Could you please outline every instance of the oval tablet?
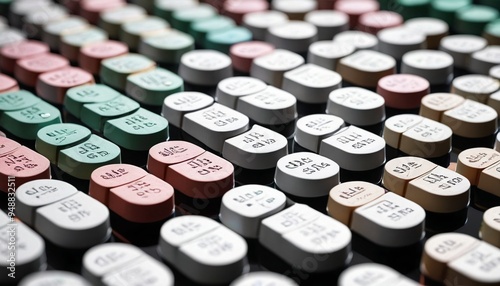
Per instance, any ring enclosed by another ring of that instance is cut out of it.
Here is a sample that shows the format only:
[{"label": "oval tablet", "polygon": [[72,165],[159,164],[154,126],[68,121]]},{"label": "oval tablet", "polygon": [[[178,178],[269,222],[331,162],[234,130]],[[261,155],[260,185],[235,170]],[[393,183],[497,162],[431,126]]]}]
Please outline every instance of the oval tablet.
[{"label": "oval tablet", "polygon": [[410,51],[421,49],[425,48],[425,34],[410,29],[405,26],[401,26],[399,27],[394,27],[386,28],[382,30],[377,33],[378,40],[379,40],[377,49],[381,52],[392,56],[399,61],[403,56],[404,54]]},{"label": "oval tablet", "polygon": [[414,180],[428,173],[437,167],[435,164],[423,158],[410,156],[404,156],[402,157],[395,158],[387,162],[384,166],[384,172],[382,182],[384,188],[397,194],[404,197],[406,196],[406,191],[409,183]]},{"label": "oval tablet", "polygon": [[272,52],[255,58],[252,63],[250,71],[250,76],[260,79],[265,82],[278,88],[282,86],[283,78],[284,73],[300,66],[305,62],[302,56],[295,53],[281,49],[277,49]]},{"label": "oval tablet", "polygon": [[91,286],[91,284],[81,276],[77,274],[70,272],[55,270],[47,270],[49,271],[37,272],[32,274],[26,277],[20,282],[19,286],[33,286],[50,285],[54,284],[62,286]]},{"label": "oval tablet", "polygon": [[314,64],[304,64],[304,65],[284,73],[284,77],[282,89],[291,93],[301,102],[310,103],[323,103],[327,102],[330,92],[341,87],[342,78],[338,73],[316,65]]},{"label": "oval tablet", "polygon": [[181,192],[188,197],[206,199],[222,197],[226,192],[234,187],[234,167],[230,162],[208,151],[196,157],[180,163],[168,166],[167,173],[165,180],[177,190]]},{"label": "oval tablet", "polygon": [[362,264],[354,265],[343,271],[339,277],[338,284],[340,286],[363,286],[361,285],[370,286],[396,285],[415,286],[420,284],[404,276],[390,267],[381,264],[373,263],[364,263]]},{"label": "oval tablet", "polygon": [[363,171],[375,169],[385,163],[385,140],[379,136],[358,127],[351,125],[351,126],[343,128],[331,136],[322,140],[320,147],[319,154],[334,160],[341,168],[352,171]]},{"label": "oval tablet", "polygon": [[500,89],[500,82],[497,80],[485,75],[473,74],[470,74],[457,77],[453,80],[450,92],[460,95],[466,98],[481,102],[482,103],[486,103],[490,95]]},{"label": "oval tablet", "polygon": [[485,211],[483,215],[483,219],[479,233],[479,236],[485,241],[495,246],[499,247],[500,243],[500,206],[496,206],[498,207],[493,207]]},{"label": "oval tablet", "polygon": [[67,67],[54,71],[50,71],[39,75],[36,86],[37,95],[50,102],[58,104],[63,104],[65,95],[70,88],[82,85],[90,85],[95,83],[92,74],[91,74],[84,70],[76,67]]},{"label": "oval tablet", "polygon": [[216,101],[221,104],[231,108],[236,109],[237,104],[240,98],[241,97],[250,95],[254,93],[262,91],[268,87],[263,81],[252,77],[242,76],[237,77],[232,77],[224,79],[218,83],[216,93]]},{"label": "oval tablet", "polygon": [[175,93],[184,91],[184,83],[181,77],[169,70],[158,67],[144,72],[133,74],[127,77],[127,82],[125,88],[126,94],[140,103],[155,106],[161,106],[163,103],[165,98],[170,95]]},{"label": "oval tablet", "polygon": [[267,86],[267,88],[259,92],[239,98],[236,110],[244,114],[257,123],[267,125],[274,125],[285,124],[294,121],[297,117],[297,99],[290,93],[281,89],[271,86]]},{"label": "oval tablet", "polygon": [[456,67],[464,69],[468,69],[471,54],[477,51],[484,49],[487,45],[487,41],[483,38],[475,35],[458,34],[444,37],[440,42],[439,49],[447,53],[453,57],[453,62]]},{"label": "oval tablet", "polygon": [[299,197],[321,197],[327,195],[331,188],[339,183],[339,173],[340,169],[338,164],[332,160],[320,155],[309,152],[298,152],[281,157],[277,162],[274,180],[277,187],[284,192]]},{"label": "oval tablet", "polygon": [[365,49],[374,50],[377,48],[378,42],[378,38],[371,34],[365,32],[353,30],[349,30],[340,33],[334,36],[333,41],[340,43],[349,44],[353,46],[358,50],[367,50]]},{"label": "oval tablet", "polygon": [[118,163],[122,162],[120,156],[121,152],[119,147],[113,143],[106,140],[96,135],[92,134],[88,140],[68,148],[61,150],[59,154],[58,165],[59,168],[68,174],[79,179],[89,180],[93,171],[99,167],[109,164]]},{"label": "oval tablet", "polygon": [[111,236],[111,229],[109,219],[109,211],[104,205],[87,195],[81,192],[77,192],[76,194],[55,203],[40,207],[36,211],[34,228],[55,245],[67,248],[79,249],[86,248],[105,242]]},{"label": "oval tablet", "polygon": [[243,273],[245,264],[244,259],[247,253],[247,244],[245,240],[234,232],[221,224],[205,217],[199,216],[186,215],[168,220],[161,228],[158,250],[160,256],[170,263],[173,263],[178,270],[190,279],[199,283],[204,281],[215,284],[222,283],[228,283]]},{"label": "oval tablet", "polygon": [[131,150],[140,151],[145,151],[157,143],[168,140],[169,136],[169,130],[168,121],[163,117],[146,109],[140,108],[132,113],[119,118],[111,119],[104,123],[103,132],[104,137],[107,138],[121,147]]},{"label": "oval tablet", "polygon": [[310,45],[307,56],[307,62],[318,65],[331,70],[335,70],[338,62],[340,59],[351,54],[356,50],[355,46],[348,43],[343,43],[335,42],[328,40],[323,41],[318,41]]},{"label": "oval tablet", "polygon": [[251,31],[255,40],[261,41],[265,40],[268,28],[274,26],[286,23],[288,20],[288,16],[284,13],[279,11],[273,10],[268,10],[266,11],[256,12],[252,12],[244,15],[242,19],[242,25],[247,28]]},{"label": "oval tablet", "polygon": [[304,21],[308,22],[316,26],[318,32],[317,39],[321,41],[324,40],[330,40],[337,34],[341,32],[349,29],[349,20],[348,15],[344,13],[339,11],[333,10],[329,6],[329,10],[317,10],[309,12],[304,16]]},{"label": "oval tablet", "polygon": [[206,151],[194,144],[184,141],[177,141],[168,141],[159,143],[153,146],[149,149],[147,165],[146,166],[150,173],[162,179],[165,179],[168,166],[180,163],[198,156]]},{"label": "oval tablet", "polygon": [[367,32],[372,34],[376,34],[383,29],[395,27],[399,26],[403,24],[403,19],[401,15],[397,13],[390,11],[372,11],[374,12],[369,12],[362,14],[359,18],[359,22],[358,29],[361,31]]},{"label": "oval tablet", "polygon": [[[259,242],[265,247],[281,258],[288,264],[294,267],[300,267],[301,270],[309,273],[330,271],[344,266],[350,262],[352,256],[351,249],[351,239],[352,235],[349,229],[344,225],[336,220],[321,213],[304,204],[294,204],[294,205],[263,220],[259,236]],[[324,255],[325,258],[312,265],[303,262],[309,258],[314,256]]]},{"label": "oval tablet", "polygon": [[40,54],[44,54],[50,52],[48,45],[42,42],[37,41],[27,40],[3,46],[0,50],[0,67],[3,71],[11,74],[14,73],[15,64],[17,60],[33,56]]},{"label": "oval tablet", "polygon": [[276,132],[258,125],[254,124],[251,129],[241,134],[225,140],[222,151],[222,156],[226,159],[234,164],[247,169],[254,170],[261,170],[275,168],[279,159],[288,154],[288,141],[284,136]]},{"label": "oval tablet", "polygon": [[459,153],[457,163],[456,172],[466,177],[470,181],[471,185],[475,186],[479,183],[481,172],[485,169],[495,164],[500,161],[500,153],[492,149],[488,148],[480,147],[476,147],[465,150]]},{"label": "oval tablet", "polygon": [[263,271],[259,272],[252,272],[241,276],[232,282],[229,286],[249,286],[262,284],[264,285],[268,284],[273,285],[273,284],[277,285],[288,286],[297,286],[298,284],[287,276],[279,274],[272,272]]},{"label": "oval tablet", "polygon": [[106,59],[123,55],[128,53],[128,48],[124,43],[108,40],[88,44],[84,46],[80,49],[80,53],[78,59],[79,66],[83,69],[94,75],[98,75],[101,67],[101,61]]},{"label": "oval tablet", "polygon": [[162,108],[161,115],[167,119],[170,124],[176,127],[180,128],[182,124],[185,114],[207,108],[214,103],[214,98],[206,94],[199,92],[181,92],[172,94],[165,98]]},{"label": "oval tablet", "polygon": [[182,57],[178,73],[186,82],[193,84],[207,86],[211,86],[215,85],[224,78],[230,77],[234,74],[231,67],[232,62],[229,56],[220,52],[212,50],[196,50],[185,53]]},{"label": "oval tablet", "polygon": [[187,52],[193,50],[195,45],[193,37],[185,33],[175,30],[164,30],[142,38],[138,48],[138,52],[159,63],[166,64],[179,64],[181,60],[182,55]]},{"label": "oval tablet", "polygon": [[4,93],[11,92],[19,90],[19,87],[16,80],[6,75],[2,74],[0,74],[0,93]]},{"label": "oval tablet", "polygon": [[53,164],[57,164],[59,152],[61,150],[87,140],[91,136],[91,131],[87,128],[83,126],[71,123],[60,123],[46,126],[40,129],[37,133],[37,137],[35,143],[35,147],[36,151],[45,156]]},{"label": "oval tablet", "polygon": [[73,62],[77,62],[80,54],[80,49],[86,45],[89,44],[108,40],[108,36],[106,32],[99,28],[91,26],[86,29],[74,33],[63,35],[61,38],[61,43],[59,49],[61,54],[68,59]]},{"label": "oval tablet", "polygon": [[396,62],[394,58],[385,54],[379,52],[368,50],[360,50],[352,54],[341,59],[337,65],[336,71],[342,76],[343,80],[362,87],[372,88],[376,87],[378,82],[382,77],[396,73]]},{"label": "oval tablet", "polygon": [[318,30],[313,24],[303,21],[290,21],[279,25],[269,27],[266,37],[266,41],[274,45],[278,49],[285,49],[297,53],[302,53],[307,52],[309,45],[316,41]]},{"label": "oval tablet", "polygon": [[432,93],[423,97],[421,101],[421,105],[419,111],[419,115],[440,122],[445,111],[452,109],[462,104],[465,99],[461,96],[455,94],[449,93]]},{"label": "oval tablet", "polygon": [[69,62],[66,58],[56,54],[48,53],[43,54],[39,54],[31,57],[21,59],[17,61],[14,70],[14,74],[17,79],[20,83],[24,84],[30,87],[35,87],[37,80],[39,75],[46,72],[55,71],[62,68],[69,67]]},{"label": "oval tablet", "polygon": [[345,87],[332,91],[329,96],[325,113],[335,115],[345,120],[347,123],[358,126],[368,126],[382,122],[385,118],[385,101],[383,97],[376,93],[366,89],[358,87]]},{"label": "oval tablet", "polygon": [[294,139],[297,144],[313,152],[318,153],[321,141],[330,136],[336,132],[345,125],[343,118],[339,116],[324,114],[310,114],[297,119]]},{"label": "oval tablet", "polygon": [[172,215],[174,211],[174,190],[172,186],[161,179],[151,174],[149,174],[137,180],[120,186],[118,186],[110,189],[107,205],[111,211],[130,222],[143,223],[149,223],[161,221]]},{"label": "oval tablet", "polygon": [[256,41],[248,41],[246,42],[238,43],[231,46],[229,51],[233,66],[237,70],[244,72],[249,73],[251,68],[252,63],[255,58],[271,53],[275,49],[274,45],[266,42]]},{"label": "oval tablet", "polygon": [[453,77],[453,68],[454,60],[450,55],[443,51],[427,50],[415,50],[403,54],[401,66],[401,73],[412,74],[419,76],[427,80],[432,85],[449,84]]},{"label": "oval tablet", "polygon": [[126,54],[119,56],[115,57],[106,59],[101,61],[100,77],[102,82],[110,86],[119,90],[125,90],[126,85],[127,81],[127,77],[132,74],[146,71],[152,69],[156,66],[156,63],[144,56],[139,54]]},{"label": "oval tablet", "polygon": [[186,114],[184,117],[182,125],[182,129],[187,133],[199,140],[210,148],[218,152],[222,152],[223,146],[225,140],[245,132],[249,127],[249,118],[245,115],[235,110],[217,103],[214,104],[206,108]]},{"label": "oval tablet", "polygon": [[22,221],[31,226],[35,225],[36,213],[37,209],[44,206],[49,205],[72,196],[78,192],[78,189],[66,182],[53,179],[37,179],[26,183],[16,189],[16,214]]},{"label": "oval tablet", "polygon": [[133,165],[117,163],[119,164],[113,164],[105,165],[95,169],[90,176],[89,190],[89,195],[91,196],[105,205],[108,205],[109,191],[114,188],[125,185],[142,178],[149,174],[141,168]]},{"label": "oval tablet", "polygon": [[455,135],[457,135],[468,138],[479,138],[488,136],[493,134],[496,132],[498,115],[494,109],[486,105],[476,101],[466,99],[462,104],[452,109],[445,111],[440,122],[450,127]]},{"label": "oval tablet", "polygon": [[426,47],[429,49],[438,49],[441,39],[448,35],[449,30],[449,26],[446,22],[439,18],[424,17],[420,17],[407,20],[404,24],[407,28],[421,32],[426,35]]},{"label": "oval tablet", "polygon": [[426,95],[430,92],[430,83],[423,77],[407,74],[396,74],[387,76],[380,79],[377,85],[377,93],[384,97],[386,106],[399,109],[409,109],[418,108],[420,105],[422,97]]},{"label": "oval tablet", "polygon": [[237,233],[248,238],[258,238],[261,221],[265,218],[270,216],[284,209],[286,201],[286,196],[281,192],[273,188],[261,185],[249,184],[237,187],[225,193],[222,199],[222,203],[220,213],[220,219],[223,224]]}]

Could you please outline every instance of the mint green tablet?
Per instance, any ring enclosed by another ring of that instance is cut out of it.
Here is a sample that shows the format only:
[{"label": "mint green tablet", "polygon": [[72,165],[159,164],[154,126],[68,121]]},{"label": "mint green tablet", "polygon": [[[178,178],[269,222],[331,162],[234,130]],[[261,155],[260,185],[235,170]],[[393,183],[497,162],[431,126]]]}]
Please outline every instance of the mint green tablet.
[{"label": "mint green tablet", "polygon": [[20,91],[9,92],[0,94],[0,111],[11,111],[23,109],[34,105],[42,101],[39,97],[28,91],[24,90],[18,90]]},{"label": "mint green tablet", "polygon": [[155,106],[161,106],[164,100],[168,95],[184,91],[184,84],[183,79],[176,74],[168,70],[161,68],[156,68],[145,72],[131,75],[127,78],[126,94],[140,103]]},{"label": "mint green tablet", "polygon": [[172,17],[170,22],[173,28],[177,29],[184,32],[188,33],[191,23],[197,21],[214,17],[218,14],[217,10],[212,6],[208,4],[199,4],[199,5],[182,9],[175,10],[172,14]]},{"label": "mint green tablet", "polygon": [[40,129],[46,126],[62,122],[60,111],[55,107],[45,101],[41,101],[36,104],[26,108],[18,110],[5,112],[0,115],[0,125],[4,127],[7,131],[20,138],[30,140],[35,140],[38,132]]},{"label": "mint green tablet", "polygon": [[96,169],[104,165],[121,163],[121,152],[119,147],[115,144],[107,140],[96,135],[92,134],[87,140],[71,147],[61,150],[59,153],[57,165],[62,171],[72,176],[80,179],[89,180],[92,172]]},{"label": "mint green tablet", "polygon": [[224,16],[216,16],[211,18],[200,20],[193,22],[190,26],[189,33],[194,37],[197,44],[203,45],[205,41],[206,35],[211,32],[223,31],[232,28],[236,27],[235,21],[228,17]]},{"label": "mint green tablet", "polygon": [[147,56],[158,63],[167,64],[179,64],[181,56],[185,53],[195,49],[194,38],[190,35],[176,30],[171,30],[162,32],[153,36],[144,37],[139,45],[139,52]]},{"label": "mint green tablet", "polygon": [[489,6],[479,5],[470,5],[460,9],[456,12],[455,19],[455,24],[454,28],[457,33],[481,35],[485,27],[488,23],[497,19],[499,15],[498,10]]},{"label": "mint green tablet", "polygon": [[57,164],[58,155],[60,150],[73,146],[87,140],[91,136],[91,131],[87,128],[78,124],[68,123],[59,123],[43,127],[38,131],[35,146],[36,151],[45,156],[53,164]]},{"label": "mint green tablet", "polygon": [[69,113],[78,118],[82,117],[81,116],[81,111],[84,104],[91,103],[96,103],[109,101],[119,96],[123,96],[124,95],[106,85],[100,84],[96,84],[94,85],[84,85],[72,88],[67,91],[64,100],[64,107]]},{"label": "mint green tablet", "polygon": [[127,76],[128,76],[134,73],[143,72],[147,70],[155,67],[156,63],[147,57],[139,54],[130,53],[128,54],[106,59],[101,62],[100,77],[102,82],[108,85],[113,88],[123,91],[125,88]]},{"label": "mint green tablet", "polygon": [[464,7],[468,6],[472,4],[472,0],[434,0],[431,4],[429,15],[431,17],[440,19],[446,22],[451,27],[453,27],[455,19],[455,15],[456,11]]},{"label": "mint green tablet", "polygon": [[427,17],[431,1],[432,0],[397,0],[396,4],[397,8],[397,12],[403,16],[404,20],[420,17]]},{"label": "mint green tablet", "polygon": [[204,47],[208,49],[216,50],[224,53],[229,54],[229,50],[232,45],[238,43],[252,40],[252,34],[247,28],[241,27],[236,27],[221,31],[216,31],[208,33],[206,37]]},{"label": "mint green tablet", "polygon": [[134,100],[122,95],[115,98],[109,101],[97,103],[84,104],[81,115],[81,121],[86,125],[95,131],[102,132],[105,122],[108,120],[127,115],[135,111],[140,108],[140,104]]},{"label": "mint green tablet", "polygon": [[105,137],[120,146],[131,150],[140,151],[148,150],[155,144],[165,141],[169,138],[169,128],[168,121],[163,117],[142,108],[129,115],[108,121],[105,124],[103,133]]}]

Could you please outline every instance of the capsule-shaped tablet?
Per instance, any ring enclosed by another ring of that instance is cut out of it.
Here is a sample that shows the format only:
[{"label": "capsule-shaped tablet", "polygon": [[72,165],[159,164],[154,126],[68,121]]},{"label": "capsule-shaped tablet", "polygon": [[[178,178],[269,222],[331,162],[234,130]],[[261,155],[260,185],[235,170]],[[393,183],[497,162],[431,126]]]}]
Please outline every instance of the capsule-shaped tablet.
[{"label": "capsule-shaped tablet", "polygon": [[171,125],[176,127],[181,128],[183,124],[184,115],[188,113],[194,112],[199,110],[204,109],[210,106],[214,103],[214,98],[206,94],[199,92],[180,92],[171,95],[165,98],[163,104],[162,108],[161,115],[166,118]]},{"label": "capsule-shaped tablet", "polygon": [[300,66],[306,61],[301,56],[293,52],[282,49],[277,49],[272,52],[254,59],[250,71],[250,76],[257,78],[269,84],[279,88],[282,86],[284,73]]},{"label": "capsule-shaped tablet", "polygon": [[319,152],[320,145],[322,140],[332,135],[345,125],[344,119],[342,117],[328,114],[311,114],[302,117],[297,120],[294,140],[298,145],[315,153]]},{"label": "capsule-shaped tablet", "polygon": [[77,274],[71,272],[56,270],[47,270],[49,271],[38,272],[31,274],[23,279],[21,281],[19,285],[22,286],[31,286],[52,285],[54,284],[62,286],[92,286],[89,282],[81,276]]},{"label": "capsule-shaped tablet", "polygon": [[459,211],[467,207],[469,203],[470,195],[470,182],[462,175],[454,171],[434,164],[422,158],[416,157],[400,157],[387,162],[384,169],[383,183],[386,188],[418,204],[426,210],[437,213],[447,213]]},{"label": "capsule-shaped tablet", "polygon": [[157,286],[163,285],[170,286],[174,285],[174,276],[170,269],[162,263],[154,259],[137,247],[130,244],[118,243],[106,243],[94,247],[90,249],[84,254],[82,264],[82,276],[88,280],[93,285],[125,285],[129,286],[141,284],[145,284]]},{"label": "capsule-shaped tablet", "polygon": [[222,151],[222,156],[226,159],[234,164],[247,169],[254,170],[261,170],[275,168],[279,159],[288,154],[288,140],[282,135],[269,129],[256,124],[254,124],[250,130],[234,137],[225,140]]},{"label": "capsule-shaped tablet", "polygon": [[403,197],[391,192],[385,193],[384,189],[373,184],[360,181],[354,181],[340,184],[331,189],[327,208],[330,215],[334,218],[339,220],[350,227],[352,231],[357,233],[374,243],[380,245],[387,247],[404,247],[418,242],[425,236],[425,213],[424,209],[415,203]]},{"label": "capsule-shaped tablet", "polygon": [[[344,225],[338,221],[319,212],[304,204],[294,204],[294,205],[263,220],[259,235],[259,242],[265,247],[284,260],[287,264],[306,272],[322,272],[329,271],[343,267],[352,259],[351,246],[351,231]],[[317,263],[308,263],[312,257],[320,256],[325,259],[317,260],[313,260]]]},{"label": "capsule-shaped tablet", "polygon": [[161,228],[158,248],[158,252],[162,258],[173,265],[182,273],[192,280],[198,283],[209,283],[213,284],[228,283],[242,274],[245,264],[244,259],[247,253],[247,243],[243,238],[231,230],[219,223],[208,218],[200,216],[187,215],[168,220]]},{"label": "capsule-shaped tablet", "polygon": [[355,85],[363,87],[372,88],[376,87],[379,80],[385,76],[393,74],[396,72],[396,62],[394,58],[388,55],[379,52],[367,50],[361,50],[341,59],[337,65],[336,71],[342,76],[343,80],[347,81]]},{"label": "capsule-shaped tablet", "polygon": [[343,128],[331,136],[322,140],[320,147],[319,154],[335,161],[342,169],[353,171],[363,171],[375,169],[385,163],[385,141],[382,137],[360,128],[353,125]]},{"label": "capsule-shaped tablet", "polygon": [[413,114],[402,114],[393,116],[386,120],[384,130],[384,138],[389,146],[400,150],[409,155],[419,156],[425,158],[433,158],[442,156],[448,154],[451,150],[451,140],[453,133],[452,129],[445,124]]},{"label": "capsule-shaped tablet", "polygon": [[234,188],[223,195],[222,199],[222,203],[219,217],[222,223],[226,226],[244,237],[251,238],[258,238],[261,221],[266,218],[284,209],[286,202],[286,196],[281,192],[273,188],[261,185],[250,184]]},{"label": "capsule-shaped tablet", "polygon": [[345,87],[332,91],[329,95],[326,109],[326,113],[340,117],[347,123],[358,126],[368,126],[382,122],[386,118],[385,109],[385,99],[381,95],[366,89],[358,87]]},{"label": "capsule-shaped tablet", "polygon": [[274,180],[277,187],[284,192],[299,197],[319,197],[326,196],[331,188],[339,183],[339,173],[340,169],[338,164],[332,160],[317,154],[309,152],[297,152],[282,157],[277,163]]},{"label": "capsule-shaped tablet", "polygon": [[213,50],[196,50],[187,52],[181,57],[178,73],[187,83],[204,86],[215,86],[220,81],[233,75],[231,58],[221,52]]},{"label": "capsule-shaped tablet", "polygon": [[249,118],[245,115],[237,111],[217,103],[216,103],[208,107],[194,112],[186,114],[183,119],[182,128],[184,131],[202,142],[210,148],[218,152],[221,152],[226,139],[233,137],[246,131],[249,127]]},{"label": "capsule-shaped tablet", "polygon": [[381,286],[385,285],[408,286],[415,286],[419,285],[417,282],[410,279],[399,273],[395,270],[385,265],[374,263],[364,263],[362,264],[354,265],[343,271],[339,277],[338,282],[338,286]]}]

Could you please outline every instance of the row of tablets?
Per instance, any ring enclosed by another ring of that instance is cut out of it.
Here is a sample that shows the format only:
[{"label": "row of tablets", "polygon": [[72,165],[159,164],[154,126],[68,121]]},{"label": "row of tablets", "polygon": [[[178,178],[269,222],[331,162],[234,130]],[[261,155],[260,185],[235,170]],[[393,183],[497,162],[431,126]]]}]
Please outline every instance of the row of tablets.
[{"label": "row of tablets", "polygon": [[[305,205],[295,204],[286,208],[286,198],[281,192],[265,186],[248,185],[232,189],[224,195],[220,216],[221,222],[236,233],[210,219],[199,216],[182,216],[168,220],[162,227],[158,249],[160,256],[192,280],[216,283],[228,283],[245,271],[246,242],[237,233],[250,238],[258,238],[260,243],[291,265],[308,272],[321,272],[340,268],[350,262],[350,249],[351,231],[342,224],[350,225],[351,229],[375,243],[392,247],[404,246],[399,242],[417,243],[422,237],[425,213],[419,206],[393,193],[386,193],[379,187],[363,182],[349,182],[334,187],[330,193],[328,213],[341,221],[330,218]],[[36,180],[19,187],[17,193],[17,215],[55,245],[72,248],[86,248],[106,241],[110,236],[109,213],[103,205],[61,181],[53,180]],[[113,257],[102,256],[103,251],[111,244],[104,244],[90,250],[84,257],[84,275],[96,285],[119,279],[119,275],[111,275],[106,267],[129,255],[115,255],[129,247],[113,249]],[[447,273],[442,267],[430,267],[430,263],[451,263],[451,258],[438,258],[448,251],[458,251],[462,253],[480,245],[471,238],[457,243],[449,238],[444,240],[443,250],[430,246],[436,238],[427,242],[423,260],[423,273],[440,282],[448,278],[435,276]],[[32,252],[26,260],[20,259],[16,262],[32,271],[43,266],[43,241],[38,239],[36,233],[21,236],[31,247],[40,246],[38,251]],[[499,207],[488,210],[485,214],[481,234],[484,239],[496,242],[500,235],[498,224]],[[458,269],[450,267],[459,278],[479,281],[485,278],[470,273],[467,267],[462,267],[459,262]],[[494,252],[488,255],[498,256],[490,245],[483,242],[480,246]],[[314,263],[304,263],[308,257],[322,257]],[[143,263],[162,268],[157,262],[147,259]],[[498,277],[492,274],[486,278],[498,282]],[[364,205],[354,198],[363,197]],[[21,232],[22,224],[14,223]],[[10,225],[6,216],[4,225]],[[401,241],[402,232],[407,239]],[[90,259],[96,255],[103,258]],[[354,205],[347,200],[356,200]],[[206,255],[200,256],[200,251]],[[345,216],[352,213],[352,217]]]}]

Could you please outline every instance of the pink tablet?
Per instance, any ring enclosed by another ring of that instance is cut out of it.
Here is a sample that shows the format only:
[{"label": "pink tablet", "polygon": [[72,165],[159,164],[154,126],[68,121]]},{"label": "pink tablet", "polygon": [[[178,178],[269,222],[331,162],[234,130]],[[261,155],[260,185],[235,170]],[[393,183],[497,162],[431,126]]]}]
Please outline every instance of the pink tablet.
[{"label": "pink tablet", "polygon": [[273,45],[265,42],[257,41],[251,41],[249,42],[244,42],[233,45],[230,49],[230,56],[233,64],[233,68],[240,71],[245,72],[249,74],[253,59],[271,53],[275,48]]},{"label": "pink tablet", "polygon": [[419,76],[408,74],[394,74],[383,77],[379,80],[376,92],[384,97],[386,106],[399,109],[411,109],[420,107],[421,99],[430,92],[430,85],[427,80]]},{"label": "pink tablet", "polygon": [[149,174],[146,171],[139,167],[128,164],[110,164],[97,168],[92,172],[89,185],[89,195],[100,201],[100,202],[107,205],[109,194],[110,189],[125,185],[144,177]]},{"label": "pink tablet", "polygon": [[51,53],[47,53],[21,59],[17,61],[14,70],[14,74],[18,81],[30,87],[35,87],[39,75],[43,73],[53,71],[64,68],[70,66],[69,60],[57,54]]},{"label": "pink tablet", "polygon": [[222,196],[228,191],[234,187],[234,167],[230,162],[208,151],[197,157],[181,163],[169,166],[167,172],[166,181],[185,195],[194,198],[217,198]]},{"label": "pink tablet", "polygon": [[6,138],[5,136],[1,136],[0,139],[0,157],[5,155],[6,154],[11,152],[20,147],[21,147],[21,144],[11,139]]},{"label": "pink tablet", "polygon": [[6,75],[2,74],[0,74],[0,93],[10,92],[19,90],[19,87],[16,80]]},{"label": "pink tablet", "polygon": [[167,218],[174,212],[174,190],[171,185],[151,174],[149,174],[140,179],[118,187],[110,189],[108,205],[109,209],[128,221],[140,223],[147,223],[159,221]]},{"label": "pink tablet", "polygon": [[358,0],[354,1],[348,0],[337,0],[334,5],[334,10],[340,11],[345,13],[349,16],[350,22],[350,28],[357,28],[358,24],[359,17],[363,14],[370,12],[377,11],[379,10],[379,5],[378,1],[374,0]]},{"label": "pink tablet", "polygon": [[127,54],[129,50],[127,45],[121,42],[109,40],[105,41],[93,43],[83,46],[80,50],[78,61],[81,68],[95,75],[99,74],[100,69],[102,60],[122,55]]},{"label": "pink tablet", "polygon": [[359,17],[358,24],[358,30],[373,34],[377,34],[381,30],[387,28],[399,26],[403,24],[403,17],[399,14],[395,12],[389,11],[374,11],[363,14]]},{"label": "pink tablet", "polygon": [[269,6],[268,2],[264,0],[228,0],[224,2],[223,9],[223,14],[231,18],[239,25],[241,25],[243,16],[248,13],[255,12],[259,12],[268,10]]},{"label": "pink tablet", "polygon": [[57,70],[44,73],[39,76],[36,86],[36,89],[38,96],[50,102],[63,105],[65,95],[68,89],[78,86],[88,84],[95,84],[92,74],[82,69],[75,67],[67,67]]},{"label": "pink tablet", "polygon": [[23,41],[4,46],[0,50],[0,69],[3,71],[11,74],[14,73],[14,68],[17,60],[41,54],[50,52],[49,46],[45,43],[38,41],[26,40],[28,41]]},{"label": "pink tablet", "polygon": [[[48,159],[36,152],[24,146],[21,146],[8,153],[0,155],[0,190],[7,192],[11,192],[11,190],[16,188],[27,182],[38,179],[51,179],[50,164]],[[1,137],[0,142],[4,142],[9,139]]]},{"label": "pink tablet", "polygon": [[100,13],[106,10],[120,7],[126,4],[124,0],[80,0],[80,16],[84,17],[89,23],[93,24],[97,24],[100,18]]},{"label": "pink tablet", "polygon": [[168,166],[180,163],[194,158],[204,153],[206,151],[198,146],[189,142],[183,141],[165,141],[157,144],[150,148],[148,157],[147,166],[148,171],[153,174],[162,179],[165,179]]}]

